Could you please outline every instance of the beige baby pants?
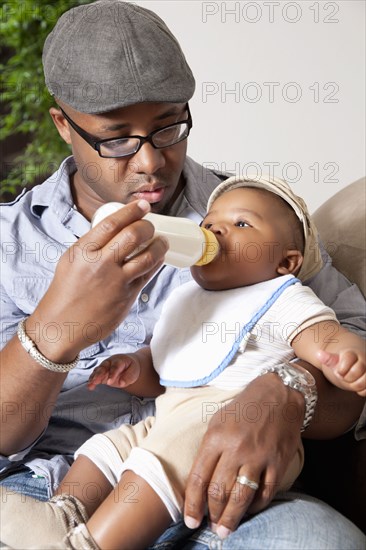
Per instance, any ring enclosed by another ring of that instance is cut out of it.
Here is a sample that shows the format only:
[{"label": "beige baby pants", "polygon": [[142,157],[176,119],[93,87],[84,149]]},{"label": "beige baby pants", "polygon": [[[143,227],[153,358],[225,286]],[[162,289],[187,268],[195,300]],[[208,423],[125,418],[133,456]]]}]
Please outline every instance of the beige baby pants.
[{"label": "beige baby pants", "polygon": [[[149,483],[150,475],[149,454],[154,459],[159,461],[165,474],[163,483],[168,479],[176,499],[175,505],[177,513],[171,513],[171,507],[167,506],[174,520],[182,509],[187,479],[195,457],[212,416],[219,411],[223,423],[234,418],[238,422],[247,415],[253,423],[253,415],[258,417],[266,412],[260,410],[259,404],[251,404],[252,408],[241,407],[239,403],[229,404],[238,393],[238,389],[231,391],[220,389],[213,386],[205,386],[194,388],[167,388],[165,393],[156,399],[156,416],[148,418],[133,426],[125,424],[104,434],[117,450],[121,460],[121,469],[116,474],[117,481],[124,470],[133,470]],[[275,492],[289,489],[301,471],[304,458],[303,447],[300,445],[280,485]],[[129,459],[132,449],[137,447],[144,450],[142,467],[134,468],[134,451]],[[77,455],[82,454],[93,460],[93,456],[88,455],[88,441],[78,450]]]}]

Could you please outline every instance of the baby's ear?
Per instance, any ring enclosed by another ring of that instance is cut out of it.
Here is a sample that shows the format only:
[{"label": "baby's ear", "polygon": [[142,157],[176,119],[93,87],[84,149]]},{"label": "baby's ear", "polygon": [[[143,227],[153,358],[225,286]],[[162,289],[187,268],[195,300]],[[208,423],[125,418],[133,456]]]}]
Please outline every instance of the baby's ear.
[{"label": "baby's ear", "polygon": [[277,269],[277,272],[282,275],[291,274],[296,274],[299,270],[303,262],[303,257],[302,253],[298,250],[294,249],[286,250],[284,256],[279,265]]}]

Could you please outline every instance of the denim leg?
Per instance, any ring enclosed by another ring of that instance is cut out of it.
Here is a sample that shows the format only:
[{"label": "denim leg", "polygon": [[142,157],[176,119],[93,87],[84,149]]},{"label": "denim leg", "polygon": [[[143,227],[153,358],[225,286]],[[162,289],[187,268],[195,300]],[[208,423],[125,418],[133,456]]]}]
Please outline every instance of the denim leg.
[{"label": "denim leg", "polygon": [[168,529],[152,548],[156,550],[170,549],[195,550],[257,550],[261,549],[270,550],[366,550],[366,536],[347,519],[325,503],[304,494],[287,492],[279,495],[266,510],[244,521],[232,535],[222,541],[205,526],[187,537],[185,528],[178,524]]},{"label": "denim leg", "polygon": [[[192,530],[188,529],[184,524],[183,519],[177,523],[170,526],[148,550],[156,550],[175,549],[186,548],[186,542],[192,534]],[[203,545],[200,543],[198,543],[193,547],[199,549],[207,548],[207,545]],[[211,533],[212,532],[207,529],[207,532]]]},{"label": "denim leg", "polygon": [[38,500],[48,500],[48,482],[45,478],[33,477],[35,473],[27,468],[12,474],[11,474],[0,481],[0,485],[7,488],[10,491],[18,492],[34,498]]},{"label": "denim leg", "polygon": [[[366,537],[359,529],[346,518],[326,504],[312,497],[300,493],[286,492],[278,495],[267,509],[244,521],[232,535],[222,542],[204,523],[201,528],[194,532],[185,527],[183,521],[171,526],[156,542],[150,549],[157,550],[256,550],[260,549],[271,550],[366,550]],[[44,478],[33,478],[32,473],[28,470],[12,474],[0,482],[4,486],[12,490],[31,496],[40,500],[47,500],[48,484]]]}]

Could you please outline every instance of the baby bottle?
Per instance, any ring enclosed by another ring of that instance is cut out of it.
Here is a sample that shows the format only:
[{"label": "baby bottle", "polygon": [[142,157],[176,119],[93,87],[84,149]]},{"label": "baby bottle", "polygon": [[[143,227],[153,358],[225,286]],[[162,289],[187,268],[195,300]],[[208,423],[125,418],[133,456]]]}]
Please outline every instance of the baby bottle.
[{"label": "baby bottle", "polygon": [[[218,241],[213,233],[199,226],[190,219],[161,215],[153,213],[148,213],[143,218],[152,223],[155,229],[154,236],[161,236],[165,237],[169,244],[169,248],[166,254],[164,263],[172,266],[181,268],[196,265],[205,265],[212,261],[217,255],[219,248]],[[95,213],[92,219],[92,228],[106,217],[115,212],[125,205],[117,202],[110,202],[101,206]]]}]

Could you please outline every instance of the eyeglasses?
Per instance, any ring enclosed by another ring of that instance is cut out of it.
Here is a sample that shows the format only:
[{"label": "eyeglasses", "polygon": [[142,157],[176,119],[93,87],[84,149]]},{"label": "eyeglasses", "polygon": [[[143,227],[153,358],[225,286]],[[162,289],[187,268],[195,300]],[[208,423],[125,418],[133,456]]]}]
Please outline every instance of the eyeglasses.
[{"label": "eyeglasses", "polygon": [[73,129],[91,146],[97,151],[100,157],[107,158],[119,158],[131,155],[137,153],[144,143],[148,142],[156,149],[160,149],[172,146],[186,139],[188,136],[192,127],[192,120],[188,103],[187,107],[188,119],[175,123],[156,130],[145,136],[134,135],[121,138],[116,138],[100,140],[88,133],[80,127],[60,108],[63,115]]}]

